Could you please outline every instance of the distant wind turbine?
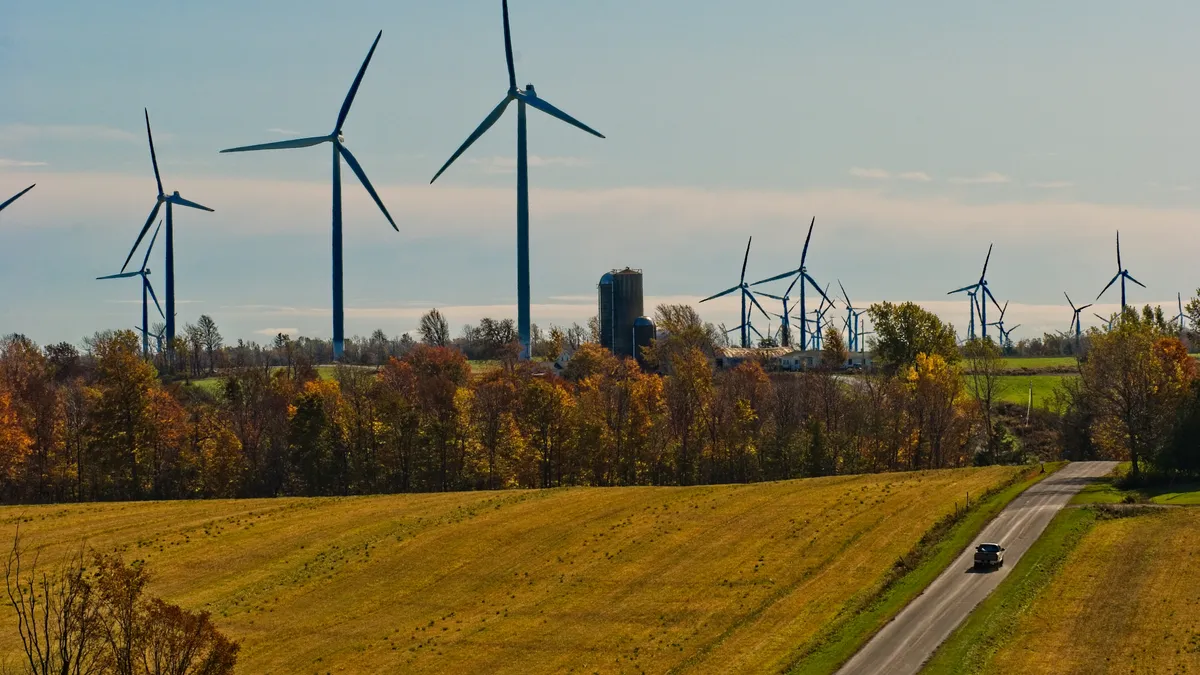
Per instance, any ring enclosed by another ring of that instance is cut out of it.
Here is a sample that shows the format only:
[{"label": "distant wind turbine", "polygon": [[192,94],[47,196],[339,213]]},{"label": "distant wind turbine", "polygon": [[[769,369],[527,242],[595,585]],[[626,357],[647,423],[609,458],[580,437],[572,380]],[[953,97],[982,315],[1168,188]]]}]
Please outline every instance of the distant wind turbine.
[{"label": "distant wind turbine", "polygon": [[993,246],[990,245],[979,280],[973,284],[948,292],[948,295],[964,292],[976,291],[980,296],[972,304],[976,305],[979,313],[982,337],[987,339],[987,324],[986,314],[987,302],[989,298],[998,310],[1000,305],[991,292],[986,279],[986,272]]},{"label": "distant wind turbine", "polygon": [[1179,330],[1181,334],[1186,330],[1186,316],[1183,310],[1181,297],[1181,293],[1177,293],[1178,310],[1178,314],[1173,321],[1178,323]]},{"label": "distant wind turbine", "polygon": [[1078,307],[1075,306],[1065,291],[1064,294],[1073,310],[1073,318],[1068,332],[1073,329],[1075,331],[1076,351],[1077,356],[1081,351],[1081,328],[1080,313],[1093,305],[1091,303]]},{"label": "distant wind turbine", "polygon": [[529,83],[523,91],[517,87],[507,1],[502,0],[502,4],[505,50],[508,74],[508,91],[503,99],[438,171],[430,182],[435,182],[472,144],[486,133],[503,115],[510,103],[517,101],[517,274],[518,334],[521,347],[520,359],[530,359],[531,316],[530,283],[528,169],[526,108],[531,107],[595,136],[605,138],[602,134],[569,115],[538,96],[533,85]]},{"label": "distant wind turbine", "polygon": [[749,331],[756,332],[761,340],[762,336],[752,325],[748,311],[747,300],[763,314],[769,321],[769,314],[761,306],[745,280],[748,258],[752,241],[752,236],[748,241],[739,283],[735,286],[701,300],[702,303],[740,291],[741,297],[741,325],[729,331],[740,330],[741,345],[744,349],[750,347]]},{"label": "distant wind turbine", "polygon": [[143,346],[143,358],[149,357],[149,339],[150,335],[149,314],[148,309],[150,299],[153,299],[154,304],[163,318],[169,320],[158,300],[150,281],[151,271],[148,266],[148,261],[158,234],[162,227],[162,221],[160,221],[147,247],[143,262],[139,270],[98,277],[99,280],[140,277],[142,281],[142,325],[141,329]]},{"label": "distant wind turbine", "polygon": [[382,35],[382,30],[377,35],[342,104],[333,131],[327,135],[225,149],[222,153],[309,147],[324,143],[332,143],[332,251],[333,343],[334,359],[341,359],[344,352],[344,310],[343,285],[341,160],[344,159],[394,229],[398,232],[398,227],[357,160],[344,144],[343,127],[366,70]]},{"label": "distant wind turbine", "polygon": [[838,282],[847,306],[847,316],[845,320],[845,326],[848,332],[847,347],[850,352],[854,352],[861,351],[859,341],[859,319],[865,310],[854,308],[843,285],[839,278]]},{"label": "distant wind turbine", "polygon": [[1112,328],[1113,318],[1111,317],[1106,318],[1095,313],[1092,313],[1095,317],[1106,324],[1106,330],[1111,332]]},{"label": "distant wind turbine", "polygon": [[1117,261],[1118,265],[1118,272],[1104,288],[1096,298],[1098,300],[1119,278],[1121,281],[1121,310],[1123,314],[1126,307],[1126,279],[1146,289],[1146,286],[1131,276],[1127,269],[1123,267],[1121,260],[1119,231],[1117,231],[1116,240]]},{"label": "distant wind turbine", "polygon": [[[799,305],[801,316],[806,316],[806,284],[811,284],[818,293],[824,296],[824,292],[819,285],[807,272],[805,264],[816,216],[813,216],[806,238],[799,267],[795,269],[751,284],[755,286],[790,277],[794,278],[782,297],[763,293],[762,295],[783,301],[785,308],[783,333],[784,339],[784,346],[790,346],[790,322],[787,318],[786,308],[791,292],[799,281],[800,294]],[[807,328],[805,321],[800,322],[800,340],[799,349],[804,350],[808,349]]]},{"label": "distant wind turbine", "polygon": [[167,345],[170,349],[175,336],[175,297],[174,264],[173,205],[211,212],[213,209],[182,198],[177,190],[170,195],[165,194],[156,157],[148,114],[148,110],[144,109],[150,152],[158,190],[155,204],[127,257],[121,269],[124,272],[141,242],[156,218],[162,205],[166,203],[165,268],[166,300],[166,326]]},{"label": "distant wind turbine", "polygon": [[0,211],[4,211],[3,210],[22,196],[34,188],[37,185],[35,184],[26,188],[7,200],[0,204]]}]

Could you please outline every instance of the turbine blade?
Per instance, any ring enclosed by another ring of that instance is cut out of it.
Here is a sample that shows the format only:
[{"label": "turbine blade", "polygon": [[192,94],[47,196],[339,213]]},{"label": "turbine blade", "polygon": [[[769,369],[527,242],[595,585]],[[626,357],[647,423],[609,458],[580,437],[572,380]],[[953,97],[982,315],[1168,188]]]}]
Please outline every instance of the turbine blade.
[{"label": "turbine blade", "polygon": [[799,270],[793,270],[779,274],[763,280],[752,283],[750,286],[755,286],[775,281],[789,277],[796,274]]},{"label": "turbine blade", "polygon": [[148,245],[141,269],[143,271],[145,270],[155,242],[158,234],[161,229],[163,222],[161,220],[156,228],[149,245]]},{"label": "turbine blade", "polygon": [[745,254],[740,280],[743,284],[745,278],[748,261],[748,257],[752,241],[752,235],[748,240],[747,248]]},{"label": "turbine blade", "polygon": [[1081,307],[1080,307],[1075,311],[1080,312],[1081,312],[1086,309],[1091,307],[1094,304],[1090,303]]},{"label": "turbine blade", "polygon": [[176,194],[172,195],[165,200],[173,204],[181,206],[209,212],[213,212],[214,210],[210,208],[188,200]]},{"label": "turbine blade", "polygon": [[159,170],[157,163],[155,150],[153,142],[150,123],[148,115],[148,109],[144,108],[145,118],[150,149],[155,176],[159,195],[163,195],[164,193]]},{"label": "turbine blade", "polygon": [[762,335],[753,325],[754,324],[747,324],[750,330],[754,332],[761,339],[759,340],[764,339]]},{"label": "turbine blade", "polygon": [[978,283],[970,285],[949,292],[946,294],[954,294],[966,291],[970,291],[978,287],[979,285]]},{"label": "turbine blade", "polygon": [[1021,324],[1017,324],[1011,328],[1006,331],[1005,332],[1006,335],[1009,335],[1014,331],[1021,326]]},{"label": "turbine blade", "polygon": [[1121,277],[1121,273],[1119,273],[1113,277],[1096,298],[1098,300],[1117,280],[1117,279]]},{"label": "turbine blade", "polygon": [[797,282],[801,280],[802,275],[797,275],[792,281],[789,285],[784,295],[789,297]]},{"label": "turbine blade", "polygon": [[233,148],[221,150],[220,153],[228,153],[280,149],[300,148],[313,146],[324,142],[328,142],[333,139],[329,136],[322,136],[318,137],[311,137],[282,141]]},{"label": "turbine blade", "polygon": [[760,295],[777,300],[783,301],[784,297],[779,296],[761,291],[757,293]]},{"label": "turbine blade", "polygon": [[1003,310],[988,287],[984,285],[983,289],[986,296],[991,299],[994,305],[997,309],[1001,309],[1003,315]]},{"label": "turbine blade", "polygon": [[1144,288],[1148,288],[1146,286],[1126,272],[1124,275],[1127,279],[1140,286]]},{"label": "turbine blade", "polygon": [[1116,243],[1117,253],[1118,269],[1119,271],[1123,269],[1121,261],[1120,248],[1119,230],[1117,230],[1116,235]]},{"label": "turbine blade", "polygon": [[815,215],[810,223],[810,227],[808,231],[802,253],[801,268],[805,266],[807,252],[811,238],[813,227],[815,224]]},{"label": "turbine blade", "polygon": [[986,275],[986,271],[990,260],[990,255],[992,251],[993,244],[989,244],[989,248],[983,269],[980,279],[981,285],[984,280]]},{"label": "turbine blade", "polygon": [[19,198],[31,190],[37,185],[34,184],[16,194],[16,195],[2,203],[0,203],[0,211],[1,211],[8,206],[14,202]]},{"label": "turbine blade", "polygon": [[372,185],[358,162],[349,150],[343,145],[339,144],[336,146],[349,165],[394,229],[398,232],[398,228],[390,214]]},{"label": "turbine blade", "polygon": [[157,200],[147,219],[121,269],[124,272],[130,261],[134,253],[140,244],[151,225],[157,216],[163,202]]},{"label": "turbine blade", "polygon": [[524,92],[517,92],[515,95],[521,100],[530,106],[593,135],[603,139],[604,135],[595,130],[552,105],[548,102],[536,95]]},{"label": "turbine blade", "polygon": [[852,307],[852,304],[842,284],[839,279],[838,281],[839,285],[847,304],[848,309]]},{"label": "turbine blade", "polygon": [[485,133],[500,119],[513,97],[510,95],[505,97],[500,104],[496,106],[493,110],[477,128],[438,171],[430,182],[431,184],[437,180],[450,166],[461,155],[477,140]]},{"label": "turbine blade", "polygon": [[141,271],[132,271],[134,272],[129,272],[99,277],[95,278],[98,280],[104,280],[135,277],[141,275]]},{"label": "turbine blade", "polygon": [[359,88],[366,70],[382,35],[382,30],[380,30],[356,76],[340,110],[335,128],[335,132],[340,132]]},{"label": "turbine blade", "polygon": [[761,305],[758,301],[754,294],[748,290],[744,290],[745,293],[749,298],[754,306],[765,316],[769,316],[769,314]]},{"label": "turbine blade", "polygon": [[1076,308],[1066,292],[1064,290],[1064,295],[1068,301],[1069,305],[1071,306],[1073,310],[1076,310]]},{"label": "turbine blade", "polygon": [[823,302],[828,301],[832,307],[833,301],[827,296],[826,291],[822,289],[812,277],[804,272],[803,276],[823,298]]},{"label": "turbine blade", "polygon": [[510,24],[507,0],[502,1],[504,36],[506,60],[509,79],[509,91],[515,91],[517,86],[516,82],[514,61],[511,37]]},{"label": "turbine blade", "polygon": [[728,295],[732,293],[741,289],[741,286],[739,285],[726,290],[716,294],[708,297],[702,300],[697,304]]},{"label": "turbine blade", "polygon": [[741,329],[747,324],[742,324],[727,330],[726,332],[727,334]]},{"label": "turbine blade", "polygon": [[165,315],[157,297],[150,282],[148,278],[144,278],[144,282],[149,293],[154,302],[156,307],[160,314],[165,320]]}]

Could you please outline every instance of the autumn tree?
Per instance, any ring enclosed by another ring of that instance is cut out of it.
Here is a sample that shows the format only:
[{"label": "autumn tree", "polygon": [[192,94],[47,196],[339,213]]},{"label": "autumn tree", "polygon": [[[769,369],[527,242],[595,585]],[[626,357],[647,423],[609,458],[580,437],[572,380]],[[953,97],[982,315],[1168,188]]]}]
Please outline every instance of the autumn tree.
[{"label": "autumn tree", "polygon": [[1080,395],[1087,397],[1096,416],[1091,428],[1093,439],[1112,456],[1127,457],[1131,462],[1133,480],[1138,481],[1145,463],[1155,464],[1159,453],[1168,445],[1180,409],[1189,394],[1190,385],[1195,376],[1195,363],[1177,337],[1163,334],[1162,327],[1153,314],[1140,321],[1134,312],[1127,312],[1112,331],[1093,336],[1088,358],[1080,366],[1081,382]]},{"label": "autumn tree", "polygon": [[966,377],[967,389],[977,402],[985,437],[986,463],[996,463],[998,450],[993,415],[996,402],[1003,392],[1002,377],[1004,362],[1001,348],[989,338],[977,338],[968,341],[963,348],[967,370]]},{"label": "autumn tree", "polygon": [[141,358],[139,339],[130,331],[120,331],[96,342],[94,347],[96,358],[96,399],[92,408],[92,452],[104,479],[107,495],[129,499],[140,498],[145,495],[152,454],[152,442],[155,431],[151,406],[154,395],[159,388],[154,368]]},{"label": "autumn tree", "polygon": [[831,327],[826,330],[822,344],[821,365],[828,369],[836,369],[842,367],[847,361],[849,357],[849,352],[840,331]]},{"label": "autumn tree", "polygon": [[939,355],[948,365],[956,362],[960,359],[953,327],[942,322],[938,316],[911,302],[899,304],[885,302],[872,305],[868,310],[876,334],[870,343],[878,359],[892,372],[900,372],[916,363],[918,354]]},{"label": "autumn tree", "polygon": [[450,339],[448,322],[442,313],[434,307],[420,318],[419,330],[422,343],[428,346],[439,347],[446,347],[449,343]]},{"label": "autumn tree", "polygon": [[912,468],[939,468],[961,465],[963,458],[959,452],[964,447],[969,426],[961,408],[963,389],[961,373],[957,367],[948,363],[941,355],[918,353],[914,364],[910,365],[905,379],[912,398],[910,403],[917,437],[911,461]]},{"label": "autumn tree", "polygon": [[216,364],[214,354],[221,348],[223,339],[216,323],[209,315],[205,314],[200,316],[196,327],[199,333],[198,336],[207,356],[208,366],[208,371],[210,374],[214,372]]}]

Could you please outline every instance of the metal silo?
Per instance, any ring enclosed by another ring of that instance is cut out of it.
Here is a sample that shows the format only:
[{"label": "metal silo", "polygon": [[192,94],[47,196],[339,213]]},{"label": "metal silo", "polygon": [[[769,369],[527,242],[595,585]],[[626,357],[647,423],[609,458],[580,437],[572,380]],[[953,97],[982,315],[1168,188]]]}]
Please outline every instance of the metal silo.
[{"label": "metal silo", "polygon": [[600,343],[602,347],[613,350],[614,309],[613,274],[607,273],[602,276],[598,288],[598,308],[600,328]]},{"label": "metal silo", "polygon": [[641,367],[646,368],[645,358],[643,350],[651,345],[652,341],[656,338],[656,326],[652,320],[644,316],[640,316],[635,320],[633,328],[633,339],[635,350],[635,357]]},{"label": "metal silo", "polygon": [[643,279],[641,270],[626,268],[621,270],[614,270],[601,278],[598,288],[599,301],[600,339],[601,345],[621,357],[635,357],[634,342],[634,323],[643,313]]},{"label": "metal silo", "polygon": [[625,269],[613,272],[613,294],[614,304],[613,342],[612,351],[619,356],[635,357],[633,331],[635,321],[644,314],[643,299],[643,278],[641,270]]}]

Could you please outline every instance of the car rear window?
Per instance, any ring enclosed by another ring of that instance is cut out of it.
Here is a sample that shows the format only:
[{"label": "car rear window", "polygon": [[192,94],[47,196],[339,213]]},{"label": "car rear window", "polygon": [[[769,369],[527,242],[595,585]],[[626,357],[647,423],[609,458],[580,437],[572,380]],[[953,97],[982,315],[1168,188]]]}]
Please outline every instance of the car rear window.
[{"label": "car rear window", "polygon": [[984,544],[977,547],[980,552],[992,553],[996,553],[1000,551],[1000,546],[993,544]]}]

